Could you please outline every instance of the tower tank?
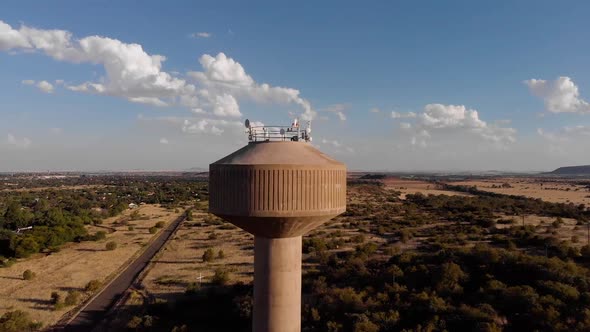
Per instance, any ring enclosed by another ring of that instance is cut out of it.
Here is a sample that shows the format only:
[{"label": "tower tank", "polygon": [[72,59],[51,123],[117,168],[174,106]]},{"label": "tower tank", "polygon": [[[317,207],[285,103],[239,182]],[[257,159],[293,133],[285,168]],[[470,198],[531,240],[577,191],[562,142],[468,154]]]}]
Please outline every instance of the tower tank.
[{"label": "tower tank", "polygon": [[301,274],[302,236],[306,233],[338,215],[346,211],[346,166],[321,152],[311,145],[310,128],[302,131],[296,121],[289,127],[251,127],[246,119],[250,143],[244,147],[210,165],[210,192],[209,211],[239,227],[255,236],[253,332],[288,332],[301,330]]}]

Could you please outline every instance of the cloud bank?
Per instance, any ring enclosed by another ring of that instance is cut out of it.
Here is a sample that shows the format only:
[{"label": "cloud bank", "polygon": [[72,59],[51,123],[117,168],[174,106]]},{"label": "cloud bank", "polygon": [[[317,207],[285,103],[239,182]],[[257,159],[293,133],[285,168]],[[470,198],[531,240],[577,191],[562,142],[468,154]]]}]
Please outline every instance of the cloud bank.
[{"label": "cloud bank", "polygon": [[505,146],[516,141],[515,135],[517,131],[513,128],[507,127],[502,127],[496,124],[490,124],[480,119],[478,111],[470,109],[463,105],[429,104],[425,106],[423,111],[419,113],[392,113],[392,118],[399,119],[415,119],[413,123],[407,122],[400,123],[400,128],[406,131],[410,136],[410,142],[412,146],[426,147],[434,136],[454,136],[460,140],[466,139],[470,136],[482,139],[500,146]]},{"label": "cloud bank", "polygon": [[[213,56],[206,54],[201,56],[199,60],[203,70],[189,72],[185,78],[163,71],[166,56],[146,52],[141,45],[134,43],[126,43],[119,40],[100,36],[89,36],[77,39],[69,31],[39,29],[23,25],[16,29],[0,20],[0,51],[6,51],[30,53],[42,53],[56,60],[71,63],[85,63],[102,66],[105,75],[98,80],[75,83],[59,82],[63,86],[71,91],[124,98],[129,101],[158,107],[181,106],[219,117],[240,117],[239,100],[246,100],[254,102],[285,105],[294,104],[299,106],[302,111],[301,116],[305,121],[315,117],[315,112],[308,101],[300,96],[300,91],[292,88],[272,86],[266,83],[258,83],[247,73],[240,63],[222,53]],[[46,80],[38,82],[27,80],[22,83],[37,86],[41,91],[49,93],[54,92],[54,86]],[[208,33],[202,32],[195,35],[203,38],[212,36]]]}]

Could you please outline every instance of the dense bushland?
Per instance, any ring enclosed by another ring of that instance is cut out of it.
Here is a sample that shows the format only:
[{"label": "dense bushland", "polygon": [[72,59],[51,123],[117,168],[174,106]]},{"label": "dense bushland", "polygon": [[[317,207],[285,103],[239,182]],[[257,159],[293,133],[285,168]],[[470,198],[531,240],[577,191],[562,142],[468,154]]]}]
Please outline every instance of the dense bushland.
[{"label": "dense bushland", "polygon": [[[37,252],[58,250],[62,244],[73,241],[100,240],[104,238],[105,233],[88,234],[85,225],[92,224],[100,224],[104,218],[115,216],[127,209],[130,203],[159,203],[166,207],[174,208],[185,202],[197,199],[207,201],[207,190],[204,183],[193,179],[181,178],[147,177],[121,177],[81,177],[69,179],[69,185],[91,184],[97,186],[78,189],[58,189],[56,183],[67,181],[62,179],[52,181],[46,180],[37,180],[50,188],[33,191],[0,191],[0,264],[7,264],[6,258],[25,257]],[[28,187],[34,185],[26,180],[21,186]]]}]

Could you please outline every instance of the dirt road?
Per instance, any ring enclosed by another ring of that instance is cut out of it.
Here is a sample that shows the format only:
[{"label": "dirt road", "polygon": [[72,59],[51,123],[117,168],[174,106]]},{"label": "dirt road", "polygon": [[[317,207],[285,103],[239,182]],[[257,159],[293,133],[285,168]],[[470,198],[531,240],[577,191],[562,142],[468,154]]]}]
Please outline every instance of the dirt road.
[{"label": "dirt road", "polygon": [[108,310],[131,285],[140,272],[146,267],[154,256],[162,247],[185,217],[183,214],[173,222],[168,225],[139,257],[134,261],[118,276],[97,296],[89,303],[86,306],[63,330],[68,331],[90,331],[104,316]]}]

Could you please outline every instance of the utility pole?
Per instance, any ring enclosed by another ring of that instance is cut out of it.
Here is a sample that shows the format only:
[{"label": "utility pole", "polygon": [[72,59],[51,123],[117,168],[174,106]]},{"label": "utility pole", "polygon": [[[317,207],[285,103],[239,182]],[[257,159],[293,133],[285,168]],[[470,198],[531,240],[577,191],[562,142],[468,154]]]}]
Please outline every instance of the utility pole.
[{"label": "utility pole", "polygon": [[202,276],[201,271],[199,274],[199,277],[197,278],[199,282],[199,289],[201,288],[202,280],[203,277]]}]

